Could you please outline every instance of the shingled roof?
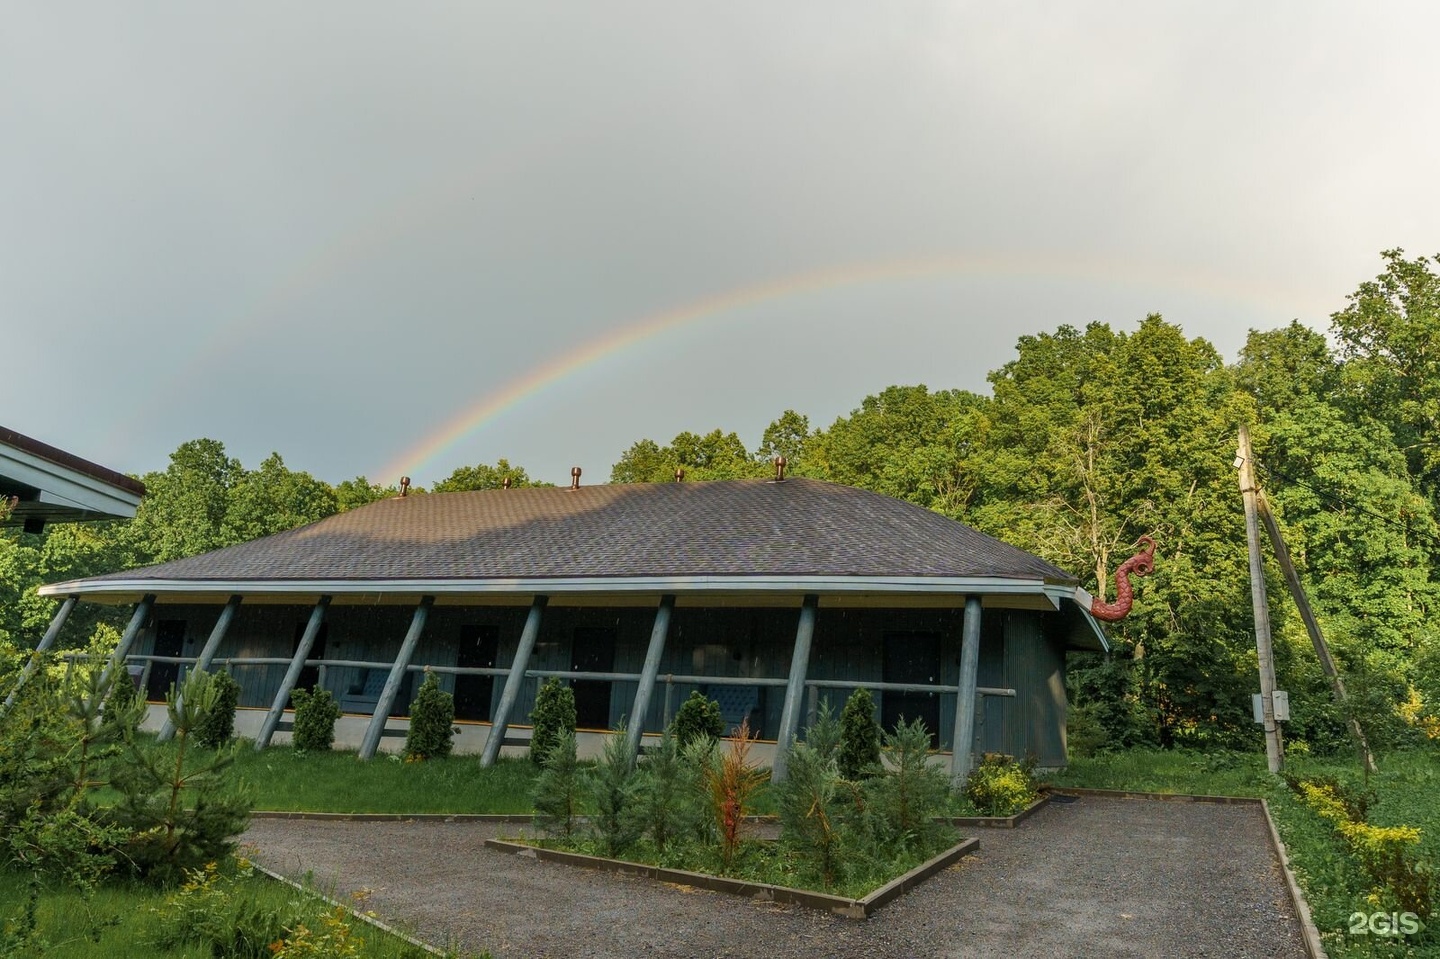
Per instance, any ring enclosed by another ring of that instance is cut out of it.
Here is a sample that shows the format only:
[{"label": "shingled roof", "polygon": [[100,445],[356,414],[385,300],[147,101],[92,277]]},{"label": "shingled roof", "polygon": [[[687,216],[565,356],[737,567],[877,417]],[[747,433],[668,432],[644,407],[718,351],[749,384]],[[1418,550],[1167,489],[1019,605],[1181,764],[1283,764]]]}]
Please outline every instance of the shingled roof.
[{"label": "shingled roof", "polygon": [[511,583],[540,580],[593,580],[595,589],[617,580],[692,580],[748,578],[989,579],[1074,587],[1076,578],[1037,557],[913,504],[863,490],[795,477],[781,482],[757,480],[497,490],[419,495],[385,500],[305,526],[239,545],[159,565],[48,587],[46,593],[107,592],[107,584],[143,587],[145,583],[249,583],[260,589],[286,581],[335,582],[357,581]]}]

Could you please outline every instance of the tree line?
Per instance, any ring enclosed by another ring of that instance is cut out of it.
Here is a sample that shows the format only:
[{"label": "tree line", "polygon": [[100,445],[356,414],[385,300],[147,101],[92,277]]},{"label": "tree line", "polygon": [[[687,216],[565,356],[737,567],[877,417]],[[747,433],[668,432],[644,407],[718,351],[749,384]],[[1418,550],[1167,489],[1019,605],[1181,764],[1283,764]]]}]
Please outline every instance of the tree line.
[{"label": "tree line", "polygon": [[[785,456],[790,473],[874,490],[940,512],[1045,558],[1079,576],[1086,589],[1104,598],[1109,574],[1143,534],[1159,541],[1157,573],[1139,584],[1135,612],[1111,629],[1113,653],[1071,657],[1072,736],[1095,743],[1246,746],[1259,742],[1249,703],[1257,682],[1243,514],[1234,463],[1237,428],[1250,425],[1261,478],[1371,736],[1382,747],[1440,737],[1440,639],[1433,620],[1440,594],[1440,282],[1434,260],[1389,250],[1377,278],[1360,284],[1332,317],[1328,336],[1297,323],[1251,334],[1235,361],[1156,314],[1128,333],[1101,322],[1020,337],[1013,358],[988,376],[989,394],[898,385],[886,388],[825,428],[788,409],[767,426],[753,451],[732,431],[682,432],[667,443],[642,438],[619,455],[611,482],[670,482],[682,467],[689,482],[767,476],[773,456]],[[143,476],[149,492],[133,522],[54,526],[37,535],[7,530],[0,539],[0,642],[33,646],[55,606],[35,595],[35,585],[184,557],[311,522],[397,493],[360,477],[333,485],[287,467],[278,453],[247,470],[213,439],[183,443],[165,470]],[[1278,675],[1293,704],[1287,736],[1321,752],[1345,747],[1345,717],[1334,703],[1276,569],[1268,569]],[[456,468],[433,492],[535,485],[524,469],[505,461]]]}]

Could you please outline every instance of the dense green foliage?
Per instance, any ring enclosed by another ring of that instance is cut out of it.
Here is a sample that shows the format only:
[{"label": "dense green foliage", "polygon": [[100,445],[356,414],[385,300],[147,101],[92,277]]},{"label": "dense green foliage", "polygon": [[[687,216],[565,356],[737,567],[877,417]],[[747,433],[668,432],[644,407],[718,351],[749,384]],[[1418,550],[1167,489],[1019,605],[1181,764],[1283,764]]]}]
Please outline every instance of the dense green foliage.
[{"label": "dense green foliage", "polygon": [[682,750],[697,742],[713,743],[725,734],[725,726],[719,703],[709,698],[698,690],[694,690],[680,707],[671,723],[670,730]]},{"label": "dense green foliage", "polygon": [[329,690],[316,686],[310,690],[296,689],[292,691],[291,700],[294,705],[294,715],[292,741],[295,748],[302,751],[329,751],[333,746],[335,725],[341,714],[340,707]]},{"label": "dense green foliage", "polygon": [[532,732],[529,753],[531,761],[542,765],[563,734],[575,734],[577,722],[575,699],[573,690],[555,678],[550,678],[539,688],[531,714]]},{"label": "dense green foliage", "polygon": [[454,700],[451,694],[440,689],[437,674],[427,672],[426,677],[410,706],[409,724],[404,751],[406,760],[418,761],[449,756],[452,750],[454,730]]},{"label": "dense green foliage", "polygon": [[[568,839],[573,835],[576,821],[581,809],[583,783],[578,765],[574,730],[561,730],[539,761],[541,771],[534,784],[533,799],[536,826],[547,834]],[[532,744],[531,757],[535,757],[535,749]]]}]

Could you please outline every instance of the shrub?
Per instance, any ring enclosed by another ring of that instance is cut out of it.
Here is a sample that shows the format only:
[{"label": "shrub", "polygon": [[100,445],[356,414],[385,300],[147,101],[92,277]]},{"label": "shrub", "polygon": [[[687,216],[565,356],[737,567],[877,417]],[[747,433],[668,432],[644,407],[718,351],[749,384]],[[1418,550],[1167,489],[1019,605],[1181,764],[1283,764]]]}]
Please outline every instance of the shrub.
[{"label": "shrub", "polygon": [[1370,824],[1355,816],[1360,808],[1351,800],[1347,800],[1333,782],[1286,779],[1311,809],[1343,838],[1358,861],[1376,884],[1376,892],[1370,897],[1375,906],[1392,906],[1429,918],[1434,897],[1436,877],[1417,855],[1422,831],[1412,826],[1379,827]]},{"label": "shrub", "polygon": [[692,743],[703,740],[713,743],[725,734],[725,725],[718,702],[707,697],[698,690],[694,690],[680,708],[672,721],[670,730],[683,750]]},{"label": "shrub", "polygon": [[841,734],[840,723],[834,714],[828,699],[820,703],[815,721],[806,730],[805,743],[811,750],[819,754],[822,759],[837,761]]},{"label": "shrub", "polygon": [[706,769],[706,783],[720,844],[721,861],[726,869],[731,866],[740,843],[742,826],[746,817],[752,813],[751,801],[764,779],[764,771],[749,761],[748,754],[752,743],[747,719],[739,727],[729,749],[712,758]]},{"label": "shrub", "polygon": [[581,785],[576,754],[576,742],[573,730],[562,730],[541,761],[542,771],[536,781],[533,801],[535,825],[548,835],[570,838],[573,834],[575,818],[579,813]]},{"label": "shrub", "polygon": [[979,764],[971,771],[965,785],[965,795],[981,815],[1008,816],[1018,813],[1034,802],[1038,795],[1034,781],[1027,769],[1010,756],[996,753],[985,753]]},{"label": "shrub", "polygon": [[626,741],[623,725],[606,739],[600,759],[586,778],[586,789],[594,812],[590,819],[590,825],[605,856],[614,858],[638,839],[643,831],[639,805],[636,800],[638,784]]},{"label": "shrub", "polygon": [[929,848],[945,827],[934,820],[946,810],[950,794],[948,776],[930,757],[931,736],[923,721],[917,718],[911,722],[898,724],[892,732],[883,735],[883,752],[889,769],[878,773],[867,781],[868,812],[872,819],[874,835],[881,846],[909,850]]},{"label": "shrub", "polygon": [[825,888],[829,888],[840,878],[842,870],[842,819],[847,804],[840,788],[841,780],[835,759],[807,743],[796,743],[789,752],[786,778],[777,789],[777,805],[781,828],[781,840],[801,862],[805,864]]},{"label": "shrub", "polygon": [[212,681],[215,691],[214,705],[201,716],[195,730],[196,743],[207,748],[217,749],[229,743],[233,739],[235,718],[241,686],[228,672],[213,673]]},{"label": "shrub", "polygon": [[1097,708],[1091,703],[1071,704],[1067,712],[1066,736],[1068,757],[1087,758],[1093,756],[1107,744],[1108,738],[1106,731],[1099,718]]},{"label": "shrub", "polygon": [[881,729],[875,721],[875,705],[869,690],[860,687],[850,696],[842,710],[840,720],[840,738],[837,756],[838,769],[843,778],[854,781],[873,775],[879,770],[880,756]]},{"label": "shrub", "polygon": [[288,930],[299,925],[305,917],[304,900],[287,896],[267,906],[248,893],[245,885],[254,873],[248,861],[239,860],[234,869],[221,870],[216,860],[185,871],[183,882],[157,907],[152,907],[156,920],[156,945],[173,950],[192,943],[203,946],[209,955],[247,959],[269,959],[274,953],[271,944],[283,941]]},{"label": "shrub", "polygon": [[417,761],[432,758],[443,758],[451,754],[453,743],[454,700],[451,694],[440,689],[437,674],[427,672],[426,677],[410,707],[410,719],[404,752],[405,759]]},{"label": "shrub", "polygon": [[329,751],[333,746],[335,724],[341,714],[340,707],[329,690],[317,686],[308,691],[299,688],[293,691],[291,697],[295,707],[292,740],[295,749],[307,751]]},{"label": "shrub", "polygon": [[533,729],[529,756],[534,763],[541,764],[564,733],[574,734],[576,727],[576,710],[573,690],[562,684],[557,678],[551,678],[540,687],[530,716]]}]

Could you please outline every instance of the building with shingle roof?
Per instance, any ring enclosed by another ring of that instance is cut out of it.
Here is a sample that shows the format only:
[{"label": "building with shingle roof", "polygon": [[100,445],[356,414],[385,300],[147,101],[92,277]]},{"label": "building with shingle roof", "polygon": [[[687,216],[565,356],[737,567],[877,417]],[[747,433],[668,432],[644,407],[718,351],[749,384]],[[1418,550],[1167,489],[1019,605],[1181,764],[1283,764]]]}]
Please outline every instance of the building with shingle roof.
[{"label": "building with shingle roof", "polygon": [[839,705],[857,685],[875,690],[881,723],[921,718],[940,749],[968,740],[972,750],[1035,756],[1043,766],[1064,764],[1065,650],[1102,648],[1104,637],[1074,576],[1022,550],[921,507],[875,493],[816,480],[788,479],[495,490],[399,496],[258,540],[154,566],[47,586],[41,593],[89,602],[138,604],[123,652],[149,663],[146,686],[155,698],[191,664],[222,665],[241,681],[250,729],[263,746],[280,730],[292,687],[318,683],[334,692],[348,715],[340,729],[368,755],[404,728],[406,707],[424,668],[436,671],[456,701],[462,748],[477,748],[489,762],[519,738],[539,681],[556,675],[574,688],[581,728],[605,731],[627,721],[633,741],[660,731],[692,689],[718,700],[730,725],[744,721],[765,740],[789,743],[823,701]]}]

